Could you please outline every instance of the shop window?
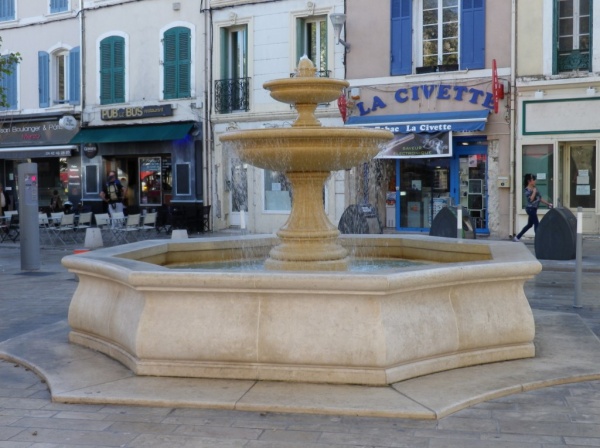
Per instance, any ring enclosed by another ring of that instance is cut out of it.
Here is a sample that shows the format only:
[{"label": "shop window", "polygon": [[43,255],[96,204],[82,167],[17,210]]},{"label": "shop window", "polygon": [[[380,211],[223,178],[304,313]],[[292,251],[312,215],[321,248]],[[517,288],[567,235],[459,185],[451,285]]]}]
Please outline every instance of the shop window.
[{"label": "shop window", "polygon": [[140,196],[139,201],[140,205],[160,205],[162,202],[162,176],[161,157],[147,157],[145,158],[139,158],[139,165],[140,187],[139,191]]},{"label": "shop window", "polygon": [[59,104],[80,104],[80,47],[75,47],[69,51],[65,50],[54,51],[51,55],[43,51],[38,52],[38,62],[39,104],[40,108],[44,108]]},{"label": "shop window", "polygon": [[0,0],[0,21],[6,21],[15,20],[15,0]]},{"label": "shop window", "polygon": [[191,33],[190,29],[183,27],[176,27],[170,29],[165,32],[163,42],[163,55],[164,87],[163,94],[165,99],[183,98],[187,98],[191,96]]},{"label": "shop window", "polygon": [[263,170],[264,176],[264,205],[265,211],[282,211],[287,212],[291,210],[291,190],[289,182],[283,173],[269,170]]},{"label": "shop window", "polygon": [[555,36],[554,43],[554,73],[578,70],[591,70],[591,57],[592,51],[591,42],[592,17],[591,13],[593,0],[555,0],[554,5],[554,11],[555,21],[554,32]]},{"label": "shop window", "polygon": [[0,110],[16,110],[18,105],[17,96],[17,66],[16,62],[11,62],[8,56],[2,56],[2,67],[8,71],[0,76]]},{"label": "shop window", "polygon": [[247,26],[224,28],[220,29],[220,39],[221,63],[220,67],[221,75],[221,79],[215,81],[215,108],[218,113],[231,113],[235,111],[249,111],[249,94],[248,59]]},{"label": "shop window", "polygon": [[100,101],[103,105],[108,104],[121,103],[125,102],[125,38],[118,36],[111,36],[102,40],[100,44]]},{"label": "shop window", "polygon": [[[485,68],[485,0],[391,0],[391,75],[413,74],[413,60],[416,61],[415,73],[421,73]],[[416,48],[413,48],[413,29],[415,23],[419,23]],[[416,21],[413,16],[416,11],[418,15]]]},{"label": "shop window", "polygon": [[50,14],[64,12],[69,10],[69,0],[50,0]]},{"label": "shop window", "polygon": [[[516,190],[523,192],[525,186],[523,182],[524,175],[528,173],[536,175],[536,186],[544,199],[550,202],[554,202],[552,199],[554,178],[553,165],[554,153],[552,144],[537,144],[535,145],[523,145],[522,150],[522,178],[516,180]],[[521,208],[524,209],[527,203],[522,193],[521,196]]]},{"label": "shop window", "polygon": [[296,64],[302,56],[306,55],[314,64],[318,74],[322,77],[328,77],[327,44],[327,16],[311,16],[313,17],[300,18],[296,19],[296,30],[297,36],[296,45],[297,49],[296,54]]}]

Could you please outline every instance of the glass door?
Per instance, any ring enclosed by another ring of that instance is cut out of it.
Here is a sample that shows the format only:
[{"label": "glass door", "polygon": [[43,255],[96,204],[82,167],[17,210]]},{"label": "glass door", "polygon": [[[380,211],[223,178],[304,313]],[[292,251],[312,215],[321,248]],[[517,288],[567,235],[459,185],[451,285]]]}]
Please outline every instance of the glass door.
[{"label": "glass door", "polygon": [[231,157],[229,160],[229,175],[226,183],[230,196],[230,209],[229,226],[240,226],[241,222],[240,211],[248,212],[247,202],[248,204],[247,165],[242,163],[240,159],[236,157]]},{"label": "glass door", "polygon": [[596,191],[595,187],[596,183],[595,175],[596,165],[596,145],[594,141],[584,141],[582,142],[563,142],[559,144],[559,149],[561,153],[560,159],[562,164],[559,185],[562,206],[572,209],[576,209],[580,207],[594,210],[596,202]]},{"label": "glass door", "polygon": [[455,147],[455,156],[452,169],[454,174],[452,190],[454,203],[467,208],[468,212],[474,223],[476,231],[485,233],[488,229],[488,209],[487,204],[488,200],[487,189],[487,147],[483,146],[470,146],[465,148]]}]

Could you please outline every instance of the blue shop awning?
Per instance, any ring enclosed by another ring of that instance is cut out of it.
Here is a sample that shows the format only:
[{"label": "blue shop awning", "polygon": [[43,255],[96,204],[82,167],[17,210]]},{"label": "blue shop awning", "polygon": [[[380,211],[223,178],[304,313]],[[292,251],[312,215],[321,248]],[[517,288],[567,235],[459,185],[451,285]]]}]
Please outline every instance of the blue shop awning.
[{"label": "blue shop awning", "polygon": [[374,127],[387,129],[395,133],[424,133],[455,132],[471,132],[484,130],[490,110],[478,110],[476,111],[444,112],[400,115],[393,115],[365,116],[351,117],[347,120],[346,125],[351,126]]},{"label": "blue shop awning", "polygon": [[187,136],[193,126],[193,123],[179,123],[175,124],[134,125],[126,126],[107,126],[81,129],[73,138],[69,144],[84,143],[110,143],[129,142],[152,141],[178,140]]}]

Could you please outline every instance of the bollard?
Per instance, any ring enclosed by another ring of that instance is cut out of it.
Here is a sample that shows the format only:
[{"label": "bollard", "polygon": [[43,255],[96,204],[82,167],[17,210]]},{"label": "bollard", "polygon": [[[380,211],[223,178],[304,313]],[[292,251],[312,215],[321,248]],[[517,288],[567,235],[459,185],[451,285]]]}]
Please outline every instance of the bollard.
[{"label": "bollard", "polygon": [[171,239],[187,239],[188,237],[188,233],[186,229],[175,229],[177,230],[173,230],[171,235]]},{"label": "bollard", "polygon": [[582,207],[578,207],[577,216],[576,250],[576,258],[575,281],[575,287],[574,308],[582,308],[581,301],[582,275]]},{"label": "bollard", "polygon": [[103,241],[101,233],[101,229],[97,228],[87,228],[86,230],[84,243],[84,247],[88,249],[93,249],[103,247]]},{"label": "bollard", "polygon": [[456,210],[457,210],[457,239],[462,239],[463,235],[463,230],[462,207],[458,206]]}]

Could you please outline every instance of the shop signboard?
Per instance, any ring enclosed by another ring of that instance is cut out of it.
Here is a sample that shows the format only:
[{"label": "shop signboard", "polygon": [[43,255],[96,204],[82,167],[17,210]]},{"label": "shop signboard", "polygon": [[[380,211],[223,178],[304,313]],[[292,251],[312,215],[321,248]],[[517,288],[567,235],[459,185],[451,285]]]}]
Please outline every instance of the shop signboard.
[{"label": "shop signboard", "polygon": [[73,127],[71,120],[62,127],[59,120],[51,121],[17,122],[8,120],[0,125],[0,147],[26,147],[37,146],[60,145],[68,144],[72,138],[76,135],[79,130],[78,126]]},{"label": "shop signboard", "polygon": [[397,159],[398,158],[421,158],[452,157],[452,132],[441,132],[439,133],[420,133],[396,134],[393,140],[391,140],[377,156],[377,158]]}]

